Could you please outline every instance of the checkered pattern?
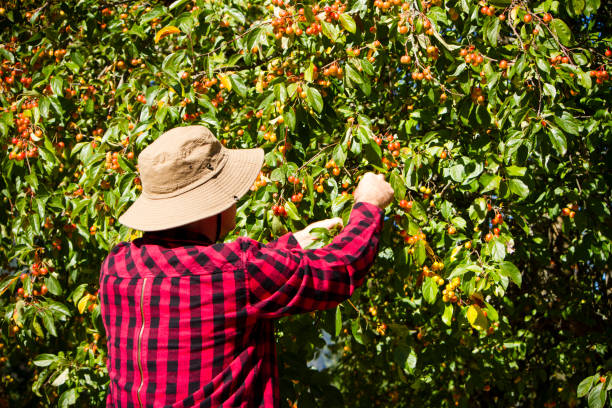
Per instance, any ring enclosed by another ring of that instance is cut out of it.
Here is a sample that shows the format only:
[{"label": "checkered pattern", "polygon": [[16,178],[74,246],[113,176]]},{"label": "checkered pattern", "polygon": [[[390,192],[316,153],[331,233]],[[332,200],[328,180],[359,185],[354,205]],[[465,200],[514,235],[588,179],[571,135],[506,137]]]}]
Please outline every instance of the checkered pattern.
[{"label": "checkered pattern", "polygon": [[348,224],[330,245],[320,249],[303,250],[291,232],[266,245],[244,237],[228,244],[211,244],[202,236],[186,234],[177,230],[146,234],[130,243],[123,242],[112,249],[101,268],[100,293],[103,319],[108,339],[110,389],[106,407],[279,407],[279,395],[273,320],[286,315],[331,308],[349,297],[361,285],[377,251],[382,222],[382,210],[372,204],[358,203],[354,207]]}]

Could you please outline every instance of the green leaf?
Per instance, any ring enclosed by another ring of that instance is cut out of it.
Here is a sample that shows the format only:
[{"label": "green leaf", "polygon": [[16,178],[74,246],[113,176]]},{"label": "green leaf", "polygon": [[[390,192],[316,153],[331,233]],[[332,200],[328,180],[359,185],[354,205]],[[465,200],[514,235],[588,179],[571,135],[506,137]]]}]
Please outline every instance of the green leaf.
[{"label": "green leaf", "polygon": [[440,210],[442,215],[446,220],[450,220],[454,213],[453,207],[451,203],[450,202],[445,200],[446,201],[443,201],[440,207]]},{"label": "green leaf", "polygon": [[56,96],[63,96],[63,81],[61,78],[55,77],[50,80],[50,85],[53,92]]},{"label": "green leaf", "polygon": [[497,46],[499,37],[500,27],[500,20],[496,18],[492,18],[494,19],[490,19],[491,23],[487,25],[487,38],[491,46]]},{"label": "green leaf", "polygon": [[354,20],[349,14],[343,13],[339,15],[339,18],[340,22],[344,28],[346,30],[354,34],[356,31],[356,24]]},{"label": "green leaf", "polygon": [[348,195],[338,195],[332,202],[331,209],[332,213],[334,216],[338,216],[346,204],[347,203],[352,200],[352,197]]},{"label": "green leaf", "polygon": [[569,134],[575,135],[579,135],[580,129],[580,124],[572,117],[566,113],[565,113],[560,117],[555,116],[554,120],[557,125],[564,131]]},{"label": "green leaf", "polygon": [[390,182],[392,189],[393,187],[395,197],[397,200],[401,200],[405,198],[406,192],[406,188],[403,180],[401,176],[393,171],[390,176]]},{"label": "green leaf", "polygon": [[340,306],[336,306],[335,321],[335,336],[337,337],[341,333],[343,321],[342,320],[342,315]]},{"label": "green leaf", "polygon": [[522,277],[520,272],[518,268],[512,263],[508,261],[500,262],[500,271],[499,269],[500,274],[509,278],[518,286],[520,287],[522,282]]},{"label": "green leaf", "polygon": [[421,266],[424,262],[426,258],[426,252],[424,243],[420,240],[418,240],[415,245],[414,257],[414,261],[417,266]]},{"label": "green leaf", "polygon": [[320,93],[316,88],[312,87],[307,87],[306,91],[307,97],[307,101],[310,107],[312,107],[316,112],[321,113],[321,112],[323,108],[323,101],[322,97]]},{"label": "green leaf", "polygon": [[393,358],[398,367],[402,368],[406,373],[413,374],[417,364],[418,359],[415,351],[411,349],[404,345],[399,345],[393,352]]},{"label": "green leaf", "polygon": [[406,369],[410,372],[414,372],[415,367],[416,369],[417,361],[417,356],[414,350],[411,350],[405,362],[404,367]]},{"label": "green leaf", "polygon": [[525,174],[527,169],[528,168],[524,167],[513,166],[515,165],[506,167],[506,172],[508,176],[517,177],[523,177]]},{"label": "green leaf", "polygon": [[587,6],[584,11],[584,14],[588,15],[594,13],[600,8],[601,4],[601,0],[587,0]]},{"label": "green leaf", "polygon": [[462,164],[458,164],[453,166],[449,169],[451,178],[455,181],[461,183],[465,178],[465,170],[463,165]]},{"label": "green leaf", "polygon": [[581,398],[581,397],[585,396],[589,392],[592,387],[594,382],[596,381],[597,375],[593,375],[595,376],[590,376],[581,381],[577,389],[577,397]]},{"label": "green leaf", "polygon": [[231,75],[230,78],[232,86],[232,90],[233,88],[239,96],[244,97],[248,94],[247,93],[248,89],[241,77],[237,75]]},{"label": "green leaf", "polygon": [[58,357],[56,355],[50,354],[39,354],[33,361],[34,365],[41,367],[46,367],[57,361]]},{"label": "green leaf", "polygon": [[522,181],[519,179],[510,179],[509,182],[509,188],[511,192],[523,198],[527,197],[529,193],[529,189],[527,185]]},{"label": "green leaf", "polygon": [[457,229],[462,230],[466,228],[467,224],[466,220],[464,218],[460,217],[456,217],[452,218],[451,222]]},{"label": "green leaf", "polygon": [[588,397],[588,402],[589,408],[603,408],[605,401],[606,397],[606,393],[603,389],[603,383],[599,383],[594,387],[590,391]]},{"label": "green leaf", "polygon": [[567,149],[567,141],[565,136],[561,130],[553,126],[549,126],[549,133],[548,131],[549,138],[555,150],[562,156],[566,155]]},{"label": "green leaf", "polygon": [[332,24],[325,21],[320,22],[322,30],[322,33],[326,36],[333,42],[337,40],[339,32],[336,26]]},{"label": "green leaf", "polygon": [[307,82],[311,82],[313,81],[314,71],[314,63],[311,61],[307,69],[305,70],[304,75],[304,80]]},{"label": "green leaf", "polygon": [[580,15],[584,10],[586,6],[586,4],[585,0],[571,0],[570,2],[572,9],[573,13],[576,15]]},{"label": "green leaf", "polygon": [[490,243],[491,253],[493,260],[498,262],[503,260],[504,259],[506,254],[506,250],[505,246],[503,242],[497,238],[489,242]]},{"label": "green leaf", "polygon": [[424,280],[422,285],[422,289],[423,297],[427,302],[431,304],[435,303],[438,292],[438,286],[434,279],[429,277]]},{"label": "green leaf", "polygon": [[452,322],[453,310],[453,305],[451,304],[447,304],[444,309],[444,311],[442,315],[442,322],[448,326],[451,326]]},{"label": "green leaf", "polygon": [[75,404],[78,396],[78,393],[76,388],[72,388],[62,393],[62,394],[59,399],[58,404],[60,408],[69,407],[67,406],[73,405]]},{"label": "green leaf", "polygon": [[496,175],[484,174],[480,179],[481,184],[484,186],[480,193],[483,193],[495,190],[495,191],[499,189],[499,185],[502,179],[500,176]]},{"label": "green leaf", "polygon": [[346,74],[350,81],[355,83],[357,84],[361,84],[363,83],[363,79],[358,71],[349,64],[346,64],[345,69],[346,67]]},{"label": "green leaf", "polygon": [[45,311],[44,310],[41,314],[43,324],[46,329],[52,336],[57,337],[57,333],[54,322],[53,316],[49,312]]},{"label": "green leaf", "polygon": [[58,296],[62,294],[62,290],[61,286],[59,282],[56,278],[52,276],[48,276],[45,280],[45,283],[50,293]]},{"label": "green leaf", "polygon": [[358,343],[363,345],[364,343],[362,335],[362,330],[360,326],[358,318],[357,318],[352,321],[351,326],[351,331],[354,338]]},{"label": "green leaf", "polygon": [[296,122],[296,117],[295,112],[293,107],[290,107],[290,108],[283,112],[283,116],[284,122],[291,131],[295,130]]},{"label": "green leaf", "polygon": [[68,367],[66,367],[54,380],[51,386],[58,387],[62,385],[67,381],[70,371]]},{"label": "green leaf", "polygon": [[566,46],[570,46],[572,43],[572,34],[570,29],[563,20],[559,19],[560,18],[555,18],[549,25],[551,30],[558,38],[561,43]]},{"label": "green leaf", "polygon": [[298,213],[298,211],[296,207],[292,202],[288,201],[285,204],[285,210],[287,211],[287,215],[292,219],[296,221],[300,220],[301,218]]}]

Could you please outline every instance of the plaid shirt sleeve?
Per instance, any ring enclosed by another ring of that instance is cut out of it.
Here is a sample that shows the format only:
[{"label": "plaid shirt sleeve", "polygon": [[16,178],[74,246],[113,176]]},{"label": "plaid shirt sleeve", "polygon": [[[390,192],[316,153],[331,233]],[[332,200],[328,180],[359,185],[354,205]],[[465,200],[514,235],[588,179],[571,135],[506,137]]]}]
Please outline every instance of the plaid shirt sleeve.
[{"label": "plaid shirt sleeve", "polygon": [[290,233],[267,245],[248,240],[250,246],[244,254],[250,305],[260,317],[275,318],[287,315],[331,308],[349,298],[362,283],[378,251],[379,236],[382,228],[383,210],[373,204],[360,202],[353,207],[348,225],[333,239],[332,243],[320,249],[306,250],[301,248],[294,236]]}]

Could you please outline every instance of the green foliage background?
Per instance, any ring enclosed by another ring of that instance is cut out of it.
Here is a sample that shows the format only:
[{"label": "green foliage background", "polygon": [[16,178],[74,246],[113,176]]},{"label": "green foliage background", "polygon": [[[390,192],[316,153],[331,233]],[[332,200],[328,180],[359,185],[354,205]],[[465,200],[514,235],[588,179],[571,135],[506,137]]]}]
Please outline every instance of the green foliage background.
[{"label": "green foliage background", "polygon": [[[240,203],[236,235],[246,234],[263,242],[331,215],[349,216],[352,189],[361,173],[370,170],[384,172],[396,191],[396,200],[387,211],[380,253],[367,284],[337,309],[284,319],[277,325],[283,406],[381,406],[500,407],[604,406],[609,403],[611,316],[610,113],[610,6],[597,0],[543,1],[497,0],[488,3],[462,0],[388,2],[359,0],[344,4],[244,1],[106,2],[102,1],[6,1],[0,9],[0,102],[0,196],[0,406],[102,406],[107,387],[105,343],[96,294],[101,261],[116,243],[139,236],[115,221],[140,192],[136,163],[138,152],[167,129],[186,124],[206,124],[230,148],[264,147],[267,161],[255,190]],[[275,216],[274,205],[284,207],[287,216]]]}]

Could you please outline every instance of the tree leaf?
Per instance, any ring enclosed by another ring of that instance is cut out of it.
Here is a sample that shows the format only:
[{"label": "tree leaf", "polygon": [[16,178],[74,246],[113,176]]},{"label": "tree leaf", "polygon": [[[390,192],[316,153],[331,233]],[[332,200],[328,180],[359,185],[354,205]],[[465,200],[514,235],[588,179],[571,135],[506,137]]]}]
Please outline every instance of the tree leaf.
[{"label": "tree leaf", "polygon": [[448,326],[451,326],[452,322],[453,310],[453,305],[451,304],[447,304],[444,309],[444,311],[442,315],[442,322]]},{"label": "tree leaf", "polygon": [[548,133],[551,142],[556,151],[562,156],[566,155],[567,149],[567,141],[562,131],[557,128],[553,126],[549,126],[550,131]]},{"label": "tree leaf", "polygon": [[520,287],[522,282],[522,277],[520,272],[518,268],[512,263],[508,261],[500,262],[500,271],[499,271],[502,275],[507,277],[511,279],[516,285]]},{"label": "tree leaf", "polygon": [[343,13],[339,15],[339,18],[340,22],[344,28],[345,29],[350,32],[354,34],[356,31],[356,24],[354,20],[349,14]]},{"label": "tree leaf", "polygon": [[307,101],[310,107],[312,107],[316,112],[321,113],[321,112],[323,108],[323,101],[322,97],[320,93],[316,88],[312,87],[307,87],[306,91],[307,97]]},{"label": "tree leaf", "polygon": [[236,92],[236,93],[242,97],[245,97],[247,94],[247,87],[242,78],[237,75],[232,75],[230,76],[231,84],[231,88],[233,88]]},{"label": "tree leaf", "polygon": [[499,189],[499,186],[502,179],[500,176],[496,175],[491,175],[487,174],[482,176],[488,176],[486,177],[481,177],[480,180],[484,187],[481,191],[481,193],[485,193],[486,192],[495,190],[495,191]]},{"label": "tree leaf", "polygon": [[363,83],[363,79],[358,71],[349,64],[346,64],[345,69],[346,67],[346,74],[349,79],[353,82],[357,84],[361,84]]},{"label": "tree leaf", "polygon": [[501,261],[505,258],[506,252],[506,248],[504,244],[500,239],[496,238],[489,242],[489,244],[491,249],[491,253],[493,260],[497,262]]},{"label": "tree leaf", "polygon": [[466,317],[471,326],[477,330],[482,331],[488,329],[488,321],[481,308],[477,304],[473,304],[468,307],[466,314]]},{"label": "tree leaf", "polygon": [[559,19],[560,18],[556,18],[551,21],[549,25],[551,30],[559,39],[562,44],[569,47],[572,43],[572,34],[570,29],[563,20]]},{"label": "tree leaf", "polygon": [[63,81],[60,77],[55,77],[50,80],[50,85],[54,95],[59,96],[63,96],[64,91],[63,88]]},{"label": "tree leaf", "polygon": [[590,376],[582,380],[578,386],[577,391],[577,396],[580,398],[584,396],[589,392],[592,387],[594,382],[595,382],[597,376],[595,374],[594,376]]},{"label": "tree leaf", "polygon": [[62,385],[67,381],[70,371],[68,367],[66,367],[54,380],[52,383],[52,386],[57,387],[61,386]]},{"label": "tree leaf", "polygon": [[59,399],[58,404],[60,408],[69,407],[67,406],[73,405],[75,404],[78,396],[78,393],[76,388],[72,388],[62,393],[62,394]]},{"label": "tree leaf", "polygon": [[343,321],[342,320],[342,315],[340,306],[336,306],[335,321],[335,336],[337,337],[341,333]]},{"label": "tree leaf", "polygon": [[45,280],[45,282],[50,293],[54,295],[58,296],[62,294],[62,290],[61,286],[59,282],[56,278],[52,276],[48,276]]},{"label": "tree leaf", "polygon": [[78,303],[77,308],[80,314],[84,314],[83,313],[88,304],[89,300],[89,299],[88,295],[86,295],[81,298]]},{"label": "tree leaf", "polygon": [[529,189],[527,185],[522,181],[519,179],[510,179],[509,182],[509,188],[511,192],[523,198],[527,197],[529,193]]},{"label": "tree leaf", "polygon": [[232,90],[232,83],[228,75],[220,74],[219,73],[218,78],[219,80],[226,90],[229,92]]},{"label": "tree leaf", "polygon": [[358,343],[363,345],[364,343],[362,334],[362,330],[360,326],[359,321],[358,319],[354,319],[351,324],[351,332],[353,336],[353,337]]},{"label": "tree leaf", "polygon": [[52,354],[39,354],[33,361],[34,365],[41,367],[46,367],[58,360],[57,356]]},{"label": "tree leaf", "polygon": [[496,18],[492,19],[490,19],[491,24],[488,24],[487,29],[487,38],[491,46],[495,47],[498,43],[500,28],[500,20]]},{"label": "tree leaf", "polygon": [[417,266],[421,266],[424,262],[426,258],[426,252],[424,243],[420,240],[418,240],[415,245],[414,257],[414,261]]},{"label": "tree leaf", "polygon": [[163,38],[170,35],[179,33],[181,32],[179,28],[175,26],[169,25],[168,25],[159,30],[156,34],[154,39],[156,44],[157,43]]},{"label": "tree leaf", "polygon": [[589,408],[603,408],[605,401],[606,393],[602,391],[604,383],[600,383],[593,387],[590,391],[588,395],[588,402]]},{"label": "tree leaf", "polygon": [[438,292],[438,286],[436,282],[430,276],[423,281],[422,288],[423,297],[427,302],[431,304],[435,303]]},{"label": "tree leaf", "polygon": [[390,182],[392,189],[393,187],[395,197],[397,200],[401,200],[405,198],[406,192],[406,188],[403,180],[401,176],[397,173],[393,172],[390,177]]},{"label": "tree leaf", "polygon": [[296,207],[292,202],[288,201],[286,202],[285,203],[285,208],[287,212],[287,215],[292,219],[296,221],[300,220],[301,218]]},{"label": "tree leaf", "polygon": [[43,324],[46,329],[49,333],[51,335],[57,338],[57,334],[55,326],[53,317],[49,312],[43,311],[41,314]]},{"label": "tree leaf", "polygon": [[460,183],[461,181],[462,183],[465,177],[465,170],[463,165],[462,164],[458,164],[453,166],[449,169],[451,178],[455,181]]}]

